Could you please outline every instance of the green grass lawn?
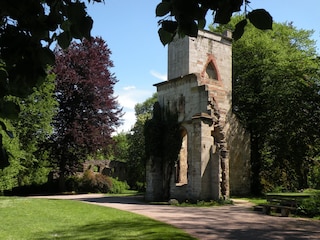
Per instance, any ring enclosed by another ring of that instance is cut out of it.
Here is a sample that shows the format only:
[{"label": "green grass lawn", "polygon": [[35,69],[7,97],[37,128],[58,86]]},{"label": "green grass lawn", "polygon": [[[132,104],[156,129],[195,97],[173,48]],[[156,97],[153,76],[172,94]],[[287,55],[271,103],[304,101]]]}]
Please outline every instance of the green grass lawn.
[{"label": "green grass lawn", "polygon": [[166,224],[142,216],[127,212],[105,207],[92,205],[75,201],[22,198],[12,197],[0,197],[0,239],[75,239],[80,240],[95,239],[116,240],[121,239],[125,240],[132,239],[160,239],[166,239],[189,240],[194,239],[183,231]]},{"label": "green grass lawn", "polygon": [[248,201],[256,205],[263,204],[267,202],[265,198],[252,197],[244,198],[245,197],[239,198],[235,197],[234,199],[240,199]]}]

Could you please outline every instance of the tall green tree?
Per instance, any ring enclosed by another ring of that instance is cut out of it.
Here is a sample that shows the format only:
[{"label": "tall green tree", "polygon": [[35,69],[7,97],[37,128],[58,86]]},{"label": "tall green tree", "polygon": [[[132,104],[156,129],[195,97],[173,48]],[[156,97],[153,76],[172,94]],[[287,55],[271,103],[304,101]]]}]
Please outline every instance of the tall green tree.
[{"label": "tall green tree", "polygon": [[25,151],[25,156],[20,160],[21,166],[18,178],[20,186],[24,185],[37,184],[43,183],[47,181],[47,176],[50,170],[48,160],[46,156],[47,154],[40,146],[50,137],[53,132],[52,122],[54,117],[57,113],[58,103],[55,97],[55,76],[51,74],[47,76],[46,81],[33,89],[33,93],[27,97],[22,99],[21,98],[17,98],[20,108],[19,116],[17,120],[13,121],[13,125],[16,130],[16,136],[20,142],[20,148]]},{"label": "tall green tree", "polygon": [[[317,143],[320,135],[319,129],[320,113],[319,105],[320,101],[320,62],[317,55],[315,42],[311,39],[312,31],[296,29],[291,23],[280,24],[276,23],[273,26],[273,31],[261,32],[249,25],[242,38],[233,44],[233,110],[251,133],[251,140],[252,182],[253,192],[269,191],[278,186],[291,190],[309,187],[308,177],[315,163],[316,158],[319,154],[319,147]],[[234,28],[237,22],[241,21],[241,15],[231,21],[227,28]],[[224,26],[217,29],[222,31]]]},{"label": "tall green tree", "polygon": [[130,133],[125,132],[121,132],[116,135],[112,137],[113,143],[114,144],[109,145],[106,150],[105,153],[107,157],[107,159],[112,160],[120,161],[123,162],[127,162],[129,157],[128,148],[129,150],[128,134]]},{"label": "tall green tree", "polygon": [[60,185],[62,191],[64,188],[65,176],[74,173],[79,165],[89,154],[92,155],[101,149],[112,143],[111,135],[120,124],[120,119],[122,115],[122,111],[114,94],[113,88],[117,80],[113,73],[109,71],[113,67],[113,63],[110,58],[111,52],[106,43],[103,39],[97,37],[90,40],[83,39],[80,43],[73,42],[67,50],[59,49],[56,52],[56,63],[53,70],[56,75],[56,94],[59,105],[59,111],[53,122],[54,126],[54,133],[51,137],[51,153],[52,159],[59,169]]},{"label": "tall green tree", "polygon": [[5,99],[12,101],[19,105],[20,111],[18,117],[10,120],[1,119],[5,121],[8,128],[16,130],[11,134],[15,137],[11,137],[6,134],[3,134],[3,143],[8,156],[8,163],[0,168],[3,168],[0,172],[0,180],[2,184],[0,187],[0,191],[6,190],[10,190],[14,187],[26,185],[37,184],[43,183],[47,181],[47,176],[49,171],[48,164],[45,153],[39,150],[39,146],[52,134],[52,128],[51,124],[57,105],[54,94],[55,84],[54,85],[55,77],[52,75],[48,75],[46,82],[34,88],[32,94],[25,98],[21,98],[14,96],[7,96]]},{"label": "tall green tree", "polygon": [[[12,138],[5,133],[5,131],[0,128],[0,137],[3,144],[2,149],[0,148],[1,153],[7,158],[5,162],[3,158],[0,164],[0,195],[6,190],[10,190],[18,185],[18,178],[19,172],[22,168],[21,167],[20,159],[22,159],[25,157],[25,153],[20,147],[20,143],[17,137]],[[0,119],[9,129],[13,129],[12,123],[7,119]],[[10,135],[16,135],[16,131],[10,131]]]},{"label": "tall green tree", "polygon": [[135,105],[136,122],[127,137],[129,145],[128,152],[128,160],[127,164],[128,168],[128,181],[129,185],[133,188],[142,188],[145,184],[145,180],[146,174],[145,176],[146,166],[146,156],[145,137],[144,133],[145,127],[146,122],[152,118],[153,106],[157,100],[157,95],[155,92],[150,98],[146,99],[143,103],[139,103]]}]

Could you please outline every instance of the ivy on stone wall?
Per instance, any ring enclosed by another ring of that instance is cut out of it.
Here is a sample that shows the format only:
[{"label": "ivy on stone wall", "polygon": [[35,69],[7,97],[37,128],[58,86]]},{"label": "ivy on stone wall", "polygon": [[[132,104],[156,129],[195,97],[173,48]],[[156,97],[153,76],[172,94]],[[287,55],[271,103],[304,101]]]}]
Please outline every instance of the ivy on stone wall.
[{"label": "ivy on stone wall", "polygon": [[144,130],[145,140],[145,146],[147,159],[148,159],[152,156],[157,157],[162,157],[163,152],[162,149],[163,149],[162,142],[162,138],[164,126],[162,119],[161,108],[158,102],[157,101],[154,105],[153,110],[153,115],[152,119],[146,121]]},{"label": "ivy on stone wall", "polygon": [[176,164],[181,147],[182,141],[180,124],[178,122],[178,118],[177,114],[173,114],[169,112],[166,112],[166,118],[164,122],[163,143],[163,161],[168,164],[172,167]]},{"label": "ivy on stone wall", "polygon": [[[177,113],[173,113],[168,110],[162,109],[157,101],[154,106],[153,114],[153,118],[147,121],[145,125],[145,131],[146,153],[147,159],[153,159],[153,161],[160,161],[162,162],[158,165],[160,169],[157,169],[162,177],[163,197],[165,199],[169,197],[169,192],[170,182],[174,167],[177,162],[179,153],[181,148],[182,141],[180,125],[178,122],[178,117]],[[155,164],[154,162],[150,164]]]},{"label": "ivy on stone wall", "polygon": [[179,153],[180,152],[182,140],[180,131],[180,125],[178,122],[178,117],[176,113],[172,113],[169,111],[162,109],[157,101],[154,106],[153,114],[153,118],[147,121],[145,125],[146,151],[147,157],[153,156],[162,158],[164,162],[171,163],[175,164]]}]

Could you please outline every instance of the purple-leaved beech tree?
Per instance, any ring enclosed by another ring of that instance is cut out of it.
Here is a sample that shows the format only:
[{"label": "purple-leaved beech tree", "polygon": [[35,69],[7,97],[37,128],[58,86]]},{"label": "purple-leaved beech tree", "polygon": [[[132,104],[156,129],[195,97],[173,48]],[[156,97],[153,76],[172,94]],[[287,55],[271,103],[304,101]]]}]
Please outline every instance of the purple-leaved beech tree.
[{"label": "purple-leaved beech tree", "polygon": [[81,162],[90,154],[94,154],[100,149],[104,149],[107,145],[112,144],[112,140],[111,135],[114,131],[121,123],[122,110],[119,105],[115,96],[113,88],[117,81],[116,77],[110,72],[110,68],[113,67],[113,63],[110,59],[111,52],[103,38],[91,38],[91,41],[85,39],[79,43],[74,42],[65,50],[59,48],[55,51],[56,59],[56,63],[53,71],[56,75],[56,96],[59,103],[59,110],[54,122],[54,131],[50,143],[53,163],[55,163],[59,171],[60,183],[60,190],[64,190],[65,177],[74,173]]}]

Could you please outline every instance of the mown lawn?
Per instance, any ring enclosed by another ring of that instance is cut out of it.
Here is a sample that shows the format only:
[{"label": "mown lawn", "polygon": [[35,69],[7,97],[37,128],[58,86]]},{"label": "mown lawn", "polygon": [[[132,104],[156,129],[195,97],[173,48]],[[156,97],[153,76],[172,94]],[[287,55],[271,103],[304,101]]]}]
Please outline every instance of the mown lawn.
[{"label": "mown lawn", "polygon": [[245,197],[239,198],[235,197],[234,199],[236,199],[245,200],[250,202],[256,205],[267,203],[267,202],[265,198],[251,197],[243,198]]},{"label": "mown lawn", "polygon": [[75,201],[22,198],[12,197],[0,197],[0,239],[73,239],[82,240],[93,239],[117,240],[121,239],[126,240],[135,239],[166,239],[188,240],[195,239],[181,230],[169,225],[138,215],[131,213],[110,208],[92,205]]}]

